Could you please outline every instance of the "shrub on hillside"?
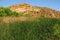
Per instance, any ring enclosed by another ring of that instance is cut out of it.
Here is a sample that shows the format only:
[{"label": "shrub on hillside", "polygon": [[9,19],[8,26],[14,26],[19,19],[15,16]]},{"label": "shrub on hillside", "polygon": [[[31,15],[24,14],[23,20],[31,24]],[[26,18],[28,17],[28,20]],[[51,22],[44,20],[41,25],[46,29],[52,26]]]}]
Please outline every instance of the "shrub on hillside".
[{"label": "shrub on hillside", "polygon": [[5,16],[19,16],[19,14],[17,12],[13,11],[12,11],[8,8],[0,7],[0,17]]}]

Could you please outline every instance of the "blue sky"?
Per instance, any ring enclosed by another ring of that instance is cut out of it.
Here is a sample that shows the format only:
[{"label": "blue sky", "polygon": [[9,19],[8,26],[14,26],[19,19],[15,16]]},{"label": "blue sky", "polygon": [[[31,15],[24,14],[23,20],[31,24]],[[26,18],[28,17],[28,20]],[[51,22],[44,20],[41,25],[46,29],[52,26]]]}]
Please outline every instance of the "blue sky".
[{"label": "blue sky", "polygon": [[0,0],[0,5],[6,7],[7,7],[14,4],[19,4],[26,3],[30,4],[34,6],[38,6],[51,8],[57,10],[59,10],[60,12],[60,0]]}]

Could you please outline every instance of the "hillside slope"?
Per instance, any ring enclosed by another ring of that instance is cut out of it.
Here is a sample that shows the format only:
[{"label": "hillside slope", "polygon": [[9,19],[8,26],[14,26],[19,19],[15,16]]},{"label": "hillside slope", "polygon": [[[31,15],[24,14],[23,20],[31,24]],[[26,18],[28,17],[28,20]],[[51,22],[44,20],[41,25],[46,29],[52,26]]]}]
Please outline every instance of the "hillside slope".
[{"label": "hillside slope", "polygon": [[40,7],[34,6],[32,6],[28,4],[15,4],[17,5],[13,5],[7,8],[1,7],[0,10],[0,40],[60,40],[60,18],[59,20],[60,16],[60,12],[58,11],[53,10],[49,8]]},{"label": "hillside slope", "polygon": [[55,10],[49,9],[51,8],[40,7],[36,6],[32,6],[28,4],[24,3],[25,4],[16,4],[9,7],[11,9],[9,10],[15,11],[19,13],[22,13],[23,15],[28,14],[34,16],[46,17],[53,18],[60,18],[60,12]]}]

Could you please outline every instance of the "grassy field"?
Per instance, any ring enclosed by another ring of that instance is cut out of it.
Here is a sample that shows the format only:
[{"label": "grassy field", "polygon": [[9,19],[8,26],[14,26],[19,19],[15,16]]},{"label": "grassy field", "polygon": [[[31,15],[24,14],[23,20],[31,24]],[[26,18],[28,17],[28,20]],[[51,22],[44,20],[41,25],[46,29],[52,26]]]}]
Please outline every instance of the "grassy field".
[{"label": "grassy field", "polygon": [[60,19],[50,18],[39,18],[38,20],[32,21],[24,21],[20,22],[22,21],[18,22],[12,22],[8,23],[8,24],[3,22],[1,23],[0,24],[0,40],[60,40]]}]

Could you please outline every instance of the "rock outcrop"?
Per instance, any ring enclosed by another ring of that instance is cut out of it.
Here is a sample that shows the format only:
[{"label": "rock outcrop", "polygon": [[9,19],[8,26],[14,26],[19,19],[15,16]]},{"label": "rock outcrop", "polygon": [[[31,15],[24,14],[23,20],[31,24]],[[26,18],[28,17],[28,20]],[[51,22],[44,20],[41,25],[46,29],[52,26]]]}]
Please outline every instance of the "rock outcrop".
[{"label": "rock outcrop", "polygon": [[60,12],[55,10],[49,9],[51,8],[40,7],[36,6],[32,6],[28,4],[24,3],[25,4],[16,4],[9,7],[11,9],[9,10],[15,11],[19,13],[28,14],[35,16],[38,15],[36,16],[45,17],[56,18],[60,18]]}]

